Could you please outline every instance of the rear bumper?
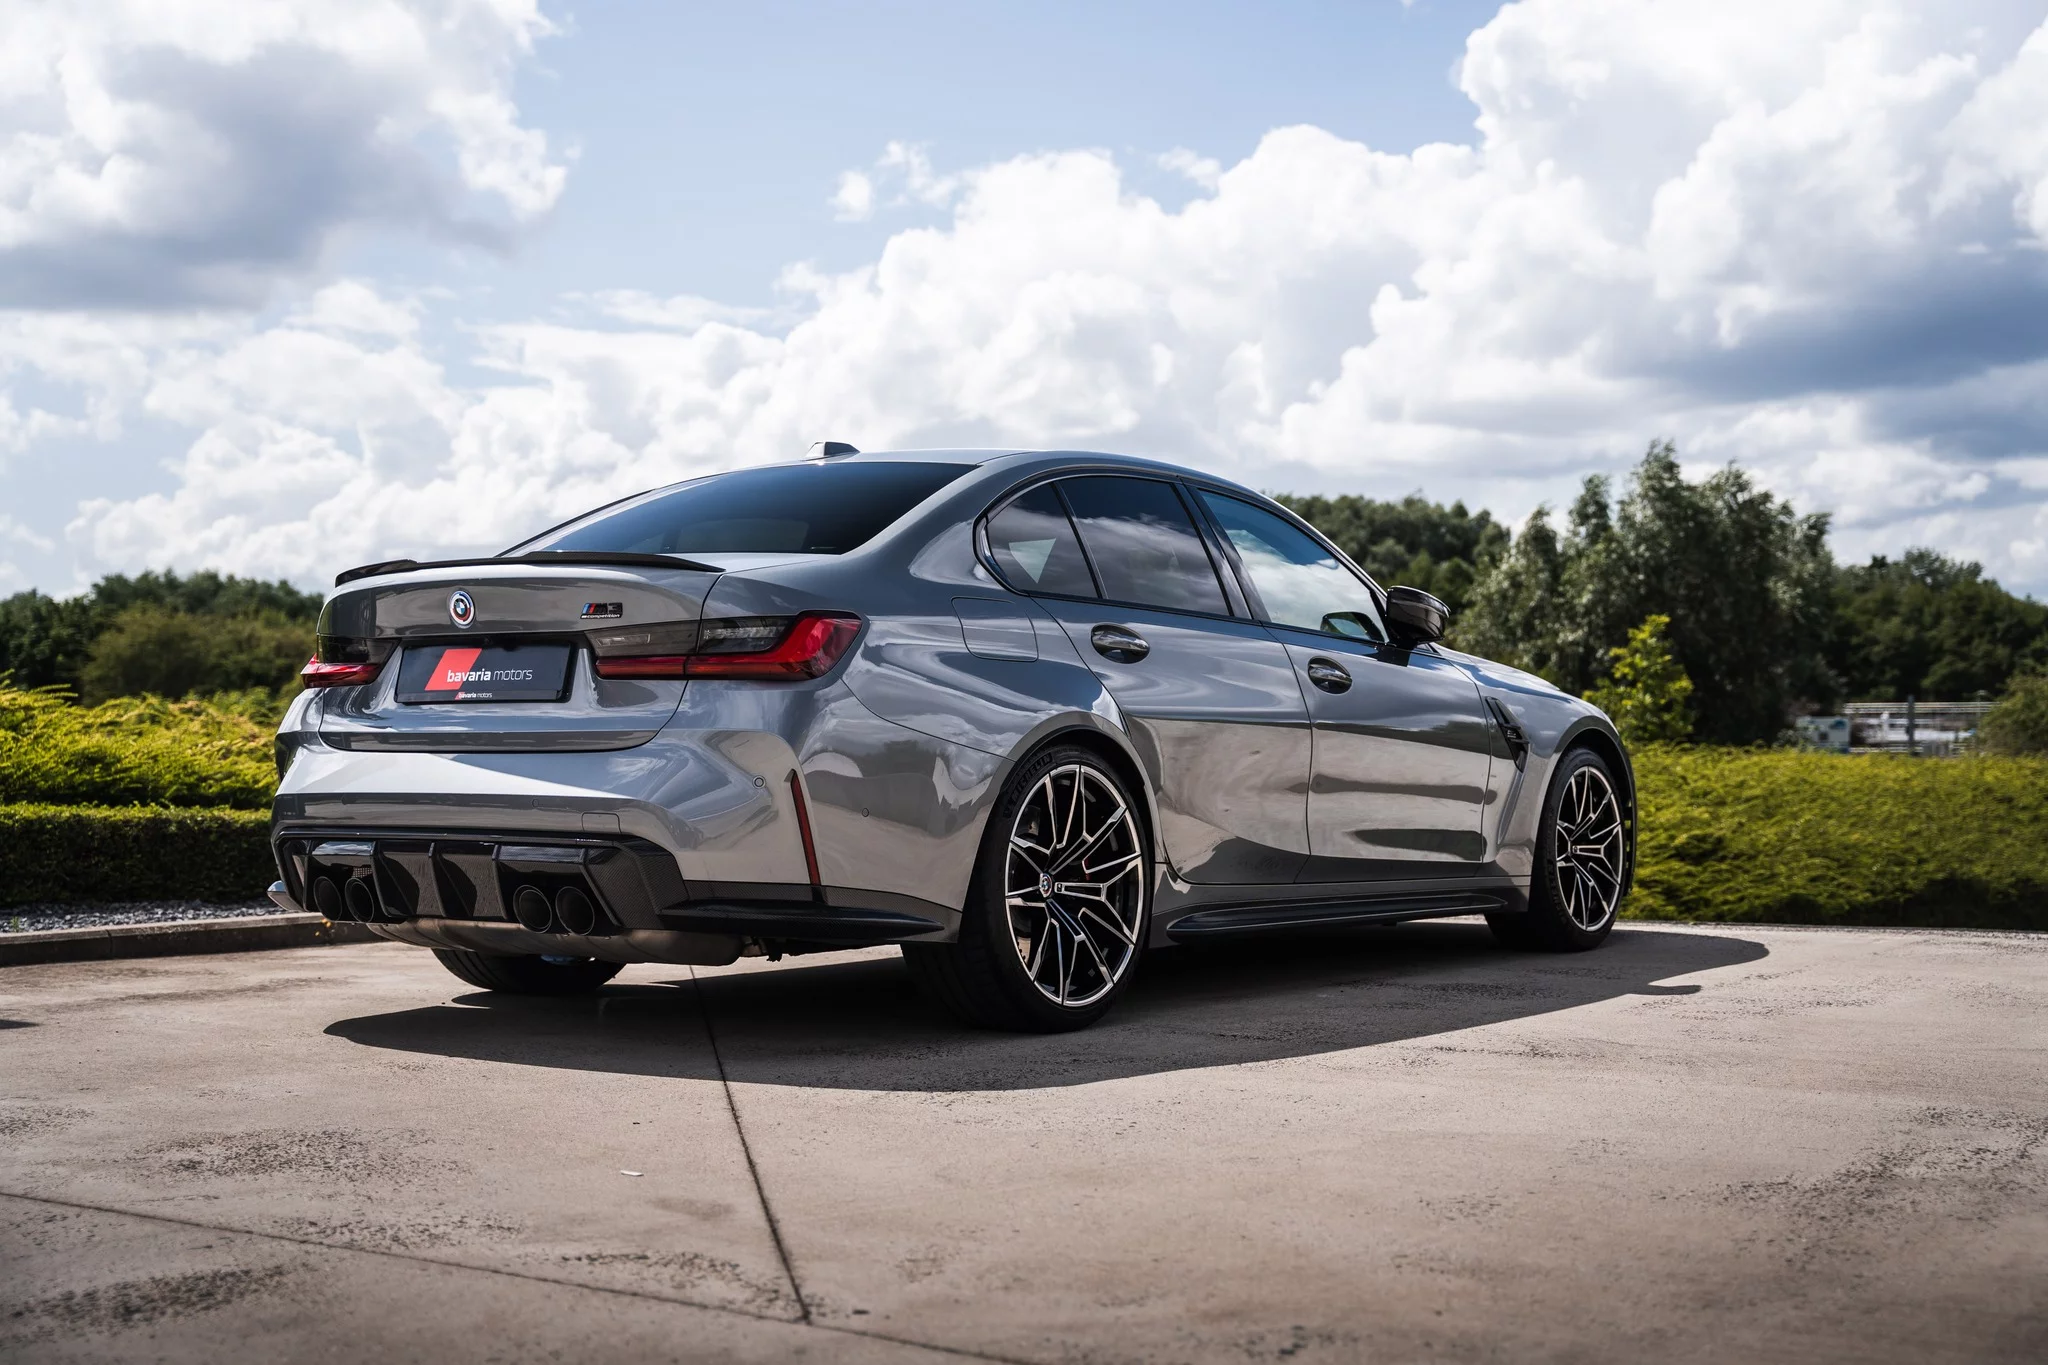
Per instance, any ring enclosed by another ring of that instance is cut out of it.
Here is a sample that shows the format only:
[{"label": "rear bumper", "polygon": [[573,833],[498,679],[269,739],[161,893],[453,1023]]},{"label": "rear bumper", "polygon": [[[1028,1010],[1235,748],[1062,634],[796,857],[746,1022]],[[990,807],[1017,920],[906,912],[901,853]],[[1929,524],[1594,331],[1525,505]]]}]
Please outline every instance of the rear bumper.
[{"label": "rear bumper", "polygon": [[915,940],[944,940],[957,930],[957,913],[927,903],[877,904],[911,899],[786,883],[691,885],[670,852],[647,840],[626,836],[569,835],[556,831],[505,831],[362,827],[283,819],[273,826],[273,848],[282,879],[271,895],[279,904],[363,923],[384,937],[426,946],[512,954],[561,954],[625,962],[723,963],[749,950],[809,951]]},{"label": "rear bumper", "polygon": [[[491,907],[493,894],[508,899],[501,847],[552,850],[542,860],[569,858],[621,931],[703,932],[770,942],[840,945],[955,936],[987,808],[999,791],[1004,759],[882,720],[837,682],[782,688],[693,683],[676,718],[650,741],[629,749],[544,752],[370,752],[327,744],[313,702],[296,706],[279,733],[285,769],[273,810],[273,840],[378,844],[370,855],[356,854],[358,874],[392,887],[379,902],[418,920],[507,924]],[[438,903],[444,865],[472,868],[477,900]],[[308,893],[280,847],[280,866],[295,902]],[[392,870],[376,875],[364,857],[383,858]],[[422,890],[408,894],[401,872]],[[630,870],[621,886],[604,880]]]}]

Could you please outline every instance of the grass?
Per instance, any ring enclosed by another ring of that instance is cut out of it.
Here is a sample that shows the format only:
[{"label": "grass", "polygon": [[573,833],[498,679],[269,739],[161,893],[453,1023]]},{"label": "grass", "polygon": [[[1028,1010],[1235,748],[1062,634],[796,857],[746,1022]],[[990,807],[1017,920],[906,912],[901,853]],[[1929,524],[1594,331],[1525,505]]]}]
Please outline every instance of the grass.
[{"label": "grass", "polygon": [[2048,929],[2048,759],[2012,757],[1938,759],[1696,746],[1648,746],[1634,755],[1640,793],[1639,866],[1628,914],[1639,918],[1794,923]]},{"label": "grass", "polygon": [[208,700],[169,701],[153,697],[121,698],[91,707],[76,706],[57,689],[23,689],[0,686],[0,802],[116,806],[136,804],[268,810],[275,784],[273,740],[277,704],[266,693],[230,694]]}]

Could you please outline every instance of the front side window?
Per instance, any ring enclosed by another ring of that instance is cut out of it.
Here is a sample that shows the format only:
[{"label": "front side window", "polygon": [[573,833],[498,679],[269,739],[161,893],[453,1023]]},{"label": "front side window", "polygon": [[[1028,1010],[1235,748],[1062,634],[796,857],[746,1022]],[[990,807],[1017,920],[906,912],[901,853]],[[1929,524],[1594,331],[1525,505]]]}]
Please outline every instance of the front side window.
[{"label": "front side window", "polygon": [[1020,496],[989,519],[986,529],[991,551],[1006,580],[1022,590],[1080,597],[1094,597],[1097,592],[1073,527],[1054,487],[1047,483]]},{"label": "front side window", "polygon": [[737,470],[648,493],[596,511],[505,552],[511,554],[540,550],[694,554],[774,553],[843,554],[867,542],[925,499],[970,470],[971,466],[907,461],[868,461],[837,464],[816,463]]},{"label": "front side window", "polygon": [[1276,624],[1375,642],[1388,638],[1369,588],[1328,549],[1285,519],[1240,499],[1200,489],[1198,494],[1233,546],[1270,620]]},{"label": "front side window", "polygon": [[1163,609],[1228,614],[1228,609],[1213,566],[1186,506],[1172,485],[1158,480],[1118,476],[1084,476],[1064,480],[1060,483],[1106,599]]}]

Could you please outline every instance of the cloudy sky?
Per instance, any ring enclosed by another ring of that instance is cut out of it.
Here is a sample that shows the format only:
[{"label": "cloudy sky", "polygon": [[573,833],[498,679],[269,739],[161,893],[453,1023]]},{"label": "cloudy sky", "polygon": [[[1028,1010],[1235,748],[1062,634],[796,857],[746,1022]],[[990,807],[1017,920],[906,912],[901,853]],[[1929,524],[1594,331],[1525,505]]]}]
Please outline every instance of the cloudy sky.
[{"label": "cloudy sky", "polygon": [[387,555],[486,552],[606,498],[696,472],[792,456],[824,436],[867,446],[1062,445],[1163,454],[1270,489],[1462,498],[1514,519],[1668,435],[1700,469],[1735,459],[1803,507],[1833,512],[1844,556],[1929,544],[1979,560],[2012,586],[2048,594],[2048,5],[1809,0],[1233,3],[564,4],[562,0],[0,0],[0,590],[74,591],[106,571],[209,566],[318,584],[341,567]]}]

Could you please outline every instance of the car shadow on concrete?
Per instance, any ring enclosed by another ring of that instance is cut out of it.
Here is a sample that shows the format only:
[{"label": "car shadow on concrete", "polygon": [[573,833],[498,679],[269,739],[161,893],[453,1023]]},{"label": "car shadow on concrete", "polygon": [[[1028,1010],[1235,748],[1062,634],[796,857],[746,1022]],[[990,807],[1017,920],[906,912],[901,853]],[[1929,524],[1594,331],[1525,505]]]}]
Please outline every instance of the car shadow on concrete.
[{"label": "car shadow on concrete", "polygon": [[[365,1046],[522,1065],[693,1079],[716,1079],[720,1057],[731,1080],[748,1083],[881,1091],[1005,1090],[1062,1086],[1178,1070],[1298,1057],[1405,1042],[1621,998],[1684,995],[1714,990],[1713,983],[1658,984],[1761,959],[1764,945],[1731,935],[1623,927],[1594,953],[1560,956],[1504,952],[1477,923],[1438,922],[1169,950],[1148,956],[1125,999],[1094,1029],[1054,1036],[998,1034],[959,1027],[918,993],[899,957],[794,960],[773,969],[678,978],[672,985],[613,985],[592,996],[552,999],[473,993],[447,1004],[343,1019],[324,1032]],[[705,1045],[707,1012],[718,1053]]]}]

